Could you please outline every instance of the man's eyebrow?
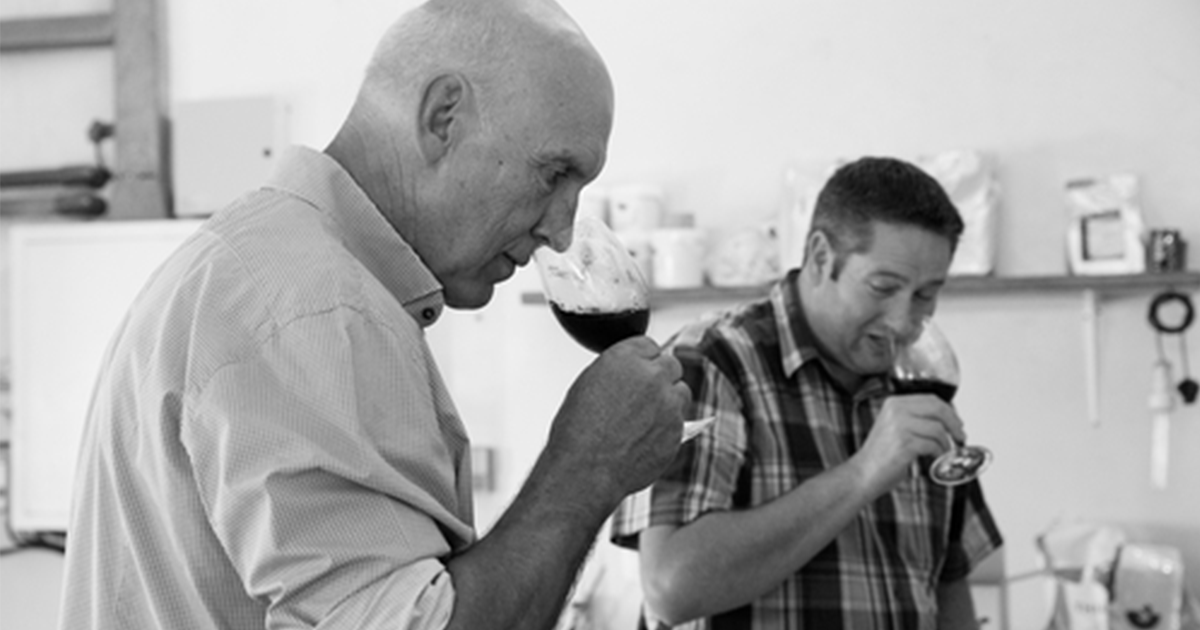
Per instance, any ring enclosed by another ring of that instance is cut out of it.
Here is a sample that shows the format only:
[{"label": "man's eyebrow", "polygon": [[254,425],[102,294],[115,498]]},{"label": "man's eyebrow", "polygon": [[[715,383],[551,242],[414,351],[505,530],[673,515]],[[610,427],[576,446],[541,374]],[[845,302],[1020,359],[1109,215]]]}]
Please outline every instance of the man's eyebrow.
[{"label": "man's eyebrow", "polygon": [[556,152],[543,156],[542,160],[544,164],[551,165],[560,165],[572,170],[579,171],[583,171],[579,162],[572,154],[564,152]]},{"label": "man's eyebrow", "polygon": [[545,153],[541,158],[541,162],[546,165],[560,165],[584,178],[592,176],[574,153],[564,150]]},{"label": "man's eyebrow", "polygon": [[[901,282],[911,282],[912,279],[905,275],[900,273],[888,270],[877,270],[868,275],[869,278],[876,278],[894,280]],[[934,286],[939,287],[944,286],[946,282],[947,278],[937,278],[925,284],[921,288]]]},{"label": "man's eyebrow", "polygon": [[900,273],[888,270],[874,270],[869,275],[870,278],[877,278],[897,280],[905,282],[910,280],[908,277]]}]

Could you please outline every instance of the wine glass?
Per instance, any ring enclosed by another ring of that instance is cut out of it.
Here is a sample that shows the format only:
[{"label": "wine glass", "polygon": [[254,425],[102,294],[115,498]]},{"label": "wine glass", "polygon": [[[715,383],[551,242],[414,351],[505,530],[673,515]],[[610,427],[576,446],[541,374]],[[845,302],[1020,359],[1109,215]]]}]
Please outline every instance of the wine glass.
[{"label": "wine glass", "polygon": [[[560,324],[570,336],[587,349],[597,353],[628,337],[645,334],[649,324],[650,310],[648,284],[639,266],[616,235],[599,218],[584,216],[576,219],[571,246],[562,254],[544,246],[535,251],[534,257],[551,310]],[[711,424],[715,417],[684,422],[683,440],[687,441]]]},{"label": "wine glass", "polygon": [[[927,318],[922,323],[919,334],[911,343],[899,346],[896,350],[894,363],[890,376],[894,394],[931,393],[950,403],[959,386],[959,370],[956,357],[948,341],[932,320]],[[988,466],[992,459],[992,452],[983,446],[955,444],[953,448],[936,458],[929,467],[930,478],[936,483],[946,486],[955,486],[975,480]]]}]

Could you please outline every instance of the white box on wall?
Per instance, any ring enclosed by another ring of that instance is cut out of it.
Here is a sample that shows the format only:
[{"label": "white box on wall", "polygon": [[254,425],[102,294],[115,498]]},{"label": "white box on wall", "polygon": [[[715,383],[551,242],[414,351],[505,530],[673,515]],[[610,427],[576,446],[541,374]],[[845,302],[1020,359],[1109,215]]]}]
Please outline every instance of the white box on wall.
[{"label": "white box on wall", "polygon": [[268,96],[246,97],[175,102],[172,112],[172,166],[175,215],[184,217],[207,216],[227,205],[238,197],[259,187],[270,173],[275,157],[287,143],[288,107],[279,99]]}]

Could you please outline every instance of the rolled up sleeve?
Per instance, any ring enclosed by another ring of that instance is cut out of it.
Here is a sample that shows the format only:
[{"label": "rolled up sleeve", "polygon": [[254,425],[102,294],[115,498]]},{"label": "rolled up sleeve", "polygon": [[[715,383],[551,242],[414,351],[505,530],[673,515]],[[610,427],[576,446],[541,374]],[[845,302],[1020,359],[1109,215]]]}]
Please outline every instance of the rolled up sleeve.
[{"label": "rolled up sleeve", "polygon": [[396,345],[395,334],[350,311],[300,321],[275,334],[256,354],[221,368],[205,385],[185,425],[183,438],[210,524],[248,594],[266,604],[268,628],[442,628],[448,622],[455,598],[452,581],[441,560],[471,534],[468,515],[460,519],[456,488],[461,462],[443,438],[440,416],[429,395],[413,384],[429,383],[423,363]]}]

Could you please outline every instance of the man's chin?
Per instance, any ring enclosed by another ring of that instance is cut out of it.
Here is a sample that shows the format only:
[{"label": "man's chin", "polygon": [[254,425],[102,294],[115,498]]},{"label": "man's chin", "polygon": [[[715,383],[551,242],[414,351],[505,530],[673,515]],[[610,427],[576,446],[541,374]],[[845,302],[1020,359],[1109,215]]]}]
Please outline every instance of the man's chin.
[{"label": "man's chin", "polygon": [[444,297],[446,305],[451,308],[462,310],[473,310],[482,308],[490,302],[494,295],[494,285],[490,283],[471,283],[466,285],[447,285],[444,289]]}]

